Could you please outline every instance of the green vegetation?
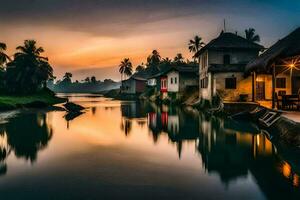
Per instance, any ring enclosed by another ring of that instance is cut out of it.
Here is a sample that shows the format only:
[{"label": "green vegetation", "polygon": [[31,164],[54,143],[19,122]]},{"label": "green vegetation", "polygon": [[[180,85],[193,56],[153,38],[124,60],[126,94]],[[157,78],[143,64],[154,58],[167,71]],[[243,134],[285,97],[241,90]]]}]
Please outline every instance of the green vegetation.
[{"label": "green vegetation", "polygon": [[10,110],[25,107],[43,107],[52,105],[65,102],[66,100],[67,99],[56,97],[54,93],[49,90],[45,89],[34,94],[26,95],[1,95],[0,98],[0,111]]},{"label": "green vegetation", "polygon": [[56,97],[53,92],[46,88],[46,83],[48,79],[53,78],[53,70],[48,62],[48,58],[44,57],[41,55],[44,51],[43,47],[38,47],[35,40],[25,40],[23,45],[17,47],[12,60],[5,52],[7,48],[6,43],[0,43],[0,110],[9,110],[24,107],[44,107],[55,104],[65,102],[66,99]]}]

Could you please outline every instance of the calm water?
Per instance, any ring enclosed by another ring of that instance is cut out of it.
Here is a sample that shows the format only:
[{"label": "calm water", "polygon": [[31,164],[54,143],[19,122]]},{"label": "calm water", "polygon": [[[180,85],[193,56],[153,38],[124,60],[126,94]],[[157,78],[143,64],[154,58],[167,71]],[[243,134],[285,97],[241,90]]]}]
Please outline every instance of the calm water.
[{"label": "calm water", "polygon": [[279,145],[272,144],[264,134],[260,133],[253,124],[241,124],[228,120],[202,115],[193,110],[186,110],[178,108],[158,107],[154,105],[129,102],[111,101],[101,97],[78,95],[73,95],[70,99],[88,108],[87,112],[70,121],[65,121],[65,112],[33,110],[23,111],[0,125],[0,199],[7,199],[169,199],[300,199],[300,156]]}]

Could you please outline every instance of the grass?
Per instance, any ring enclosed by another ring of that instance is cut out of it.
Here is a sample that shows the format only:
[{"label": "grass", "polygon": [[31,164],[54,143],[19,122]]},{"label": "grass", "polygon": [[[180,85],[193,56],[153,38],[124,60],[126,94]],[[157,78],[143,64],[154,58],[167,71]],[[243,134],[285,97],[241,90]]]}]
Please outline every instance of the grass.
[{"label": "grass", "polygon": [[0,110],[10,110],[19,108],[24,107],[33,107],[38,106],[36,107],[46,106],[50,106],[55,104],[62,103],[66,101],[66,99],[57,97],[55,95],[52,91],[48,90],[44,90],[35,94],[29,95],[19,95],[0,95]]}]

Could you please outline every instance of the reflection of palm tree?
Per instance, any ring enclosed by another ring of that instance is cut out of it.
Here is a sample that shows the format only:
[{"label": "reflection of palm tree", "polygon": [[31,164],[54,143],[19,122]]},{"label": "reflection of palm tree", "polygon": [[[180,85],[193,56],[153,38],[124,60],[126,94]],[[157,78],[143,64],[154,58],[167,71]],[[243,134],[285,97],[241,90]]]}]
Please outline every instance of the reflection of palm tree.
[{"label": "reflection of palm tree", "polygon": [[28,159],[32,162],[36,160],[38,151],[46,147],[49,141],[52,137],[52,129],[48,125],[46,121],[46,114],[27,114],[12,119],[5,125],[7,136],[7,140],[9,145],[14,152],[17,157],[23,157],[27,160]]},{"label": "reflection of palm tree", "polygon": [[7,138],[5,132],[6,131],[2,129],[2,125],[0,128],[1,129],[0,132],[0,176],[3,175],[5,175],[7,171],[7,168],[6,159],[10,153],[10,151],[9,147],[7,143]]},{"label": "reflection of palm tree", "polygon": [[255,30],[254,28],[250,28],[245,30],[246,39],[252,42],[260,42],[260,36],[257,34],[255,34]]},{"label": "reflection of palm tree", "polygon": [[129,119],[124,119],[123,121],[122,119],[121,126],[121,130],[124,131],[124,132],[127,137],[130,133],[132,128],[132,121]]}]

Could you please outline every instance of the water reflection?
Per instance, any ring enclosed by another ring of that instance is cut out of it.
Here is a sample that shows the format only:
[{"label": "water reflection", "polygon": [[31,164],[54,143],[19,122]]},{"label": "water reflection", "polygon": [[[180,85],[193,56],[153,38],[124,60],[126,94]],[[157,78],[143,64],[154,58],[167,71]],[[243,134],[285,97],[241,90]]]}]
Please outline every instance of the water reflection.
[{"label": "water reflection", "polygon": [[[242,178],[246,179],[250,173],[254,177],[261,190],[270,199],[285,198],[288,194],[292,199],[299,197],[300,193],[299,178],[299,168],[300,170],[299,155],[295,152],[289,152],[280,146],[276,146],[262,133],[261,133],[256,125],[249,123],[238,123],[235,121],[202,114],[192,110],[188,111],[177,107],[159,106],[151,104],[130,103],[132,104],[123,103],[121,107],[123,119],[125,123],[124,133],[127,135],[130,131],[132,121],[147,116],[148,127],[151,131],[153,142],[157,143],[161,135],[167,135],[169,140],[176,145],[178,157],[181,158],[183,149],[183,143],[194,143],[195,149],[201,157],[203,166],[208,174],[217,174],[224,185],[228,187],[230,183],[238,179]],[[273,192],[277,190],[281,193]]]},{"label": "water reflection", "polygon": [[17,158],[22,158],[28,160],[32,163],[36,161],[38,152],[39,151],[47,147],[48,143],[52,137],[52,129],[47,122],[46,115],[45,113],[25,113],[10,119],[6,124],[0,124],[0,174],[5,174],[7,170],[7,167],[5,162],[9,154],[13,152]]},{"label": "water reflection", "polygon": [[[72,125],[67,130],[64,112],[25,112],[11,119],[5,124],[0,125],[0,175],[6,174],[0,181],[0,191],[2,196],[9,198],[12,194],[10,188],[14,185],[17,199],[27,195],[28,199],[41,199],[29,197],[42,197],[49,193],[49,188],[56,194],[62,195],[61,199],[77,196],[80,200],[91,195],[92,199],[98,199],[115,196],[127,199],[148,197],[166,197],[166,199],[196,199],[200,198],[209,199],[287,199],[298,199],[300,195],[299,177],[300,171],[299,155],[279,143],[269,140],[254,124],[246,123],[241,124],[234,121],[202,114],[193,109],[176,107],[160,106],[143,102],[138,103],[132,102],[107,101],[100,98],[98,102],[86,99],[82,102],[76,102],[88,108],[85,113],[72,121]],[[35,165],[29,165],[23,160],[29,161]],[[21,182],[26,179],[27,185]]]}]

